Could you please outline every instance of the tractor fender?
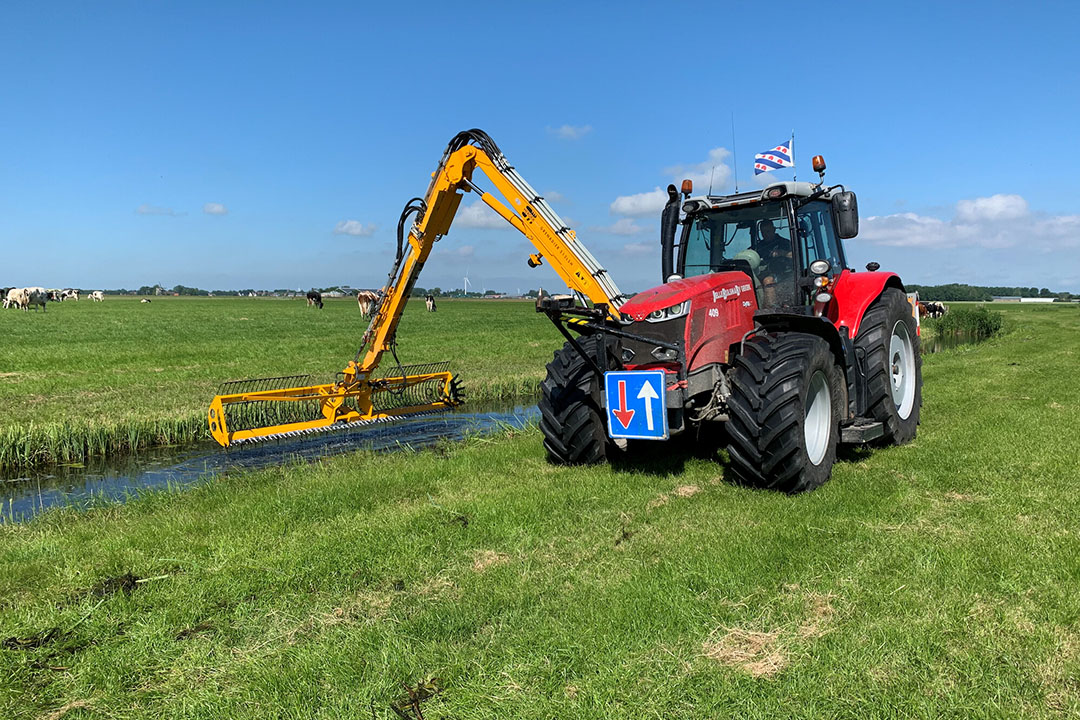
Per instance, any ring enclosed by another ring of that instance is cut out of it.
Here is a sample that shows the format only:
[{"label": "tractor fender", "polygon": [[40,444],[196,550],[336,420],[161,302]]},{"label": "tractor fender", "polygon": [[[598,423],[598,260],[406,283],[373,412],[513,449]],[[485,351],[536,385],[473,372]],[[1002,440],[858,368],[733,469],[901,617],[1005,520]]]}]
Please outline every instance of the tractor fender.
[{"label": "tractor fender", "polygon": [[893,287],[905,291],[899,275],[889,272],[854,272],[844,269],[836,279],[832,288],[834,301],[828,304],[826,312],[827,316],[842,334],[846,328],[848,337],[856,338],[860,324],[867,309],[879,297],[886,287]]},{"label": "tractor fender", "polygon": [[816,335],[826,340],[839,365],[846,371],[852,361],[836,326],[827,318],[773,310],[760,310],[755,312],[753,317],[755,324],[767,331],[792,331]]}]

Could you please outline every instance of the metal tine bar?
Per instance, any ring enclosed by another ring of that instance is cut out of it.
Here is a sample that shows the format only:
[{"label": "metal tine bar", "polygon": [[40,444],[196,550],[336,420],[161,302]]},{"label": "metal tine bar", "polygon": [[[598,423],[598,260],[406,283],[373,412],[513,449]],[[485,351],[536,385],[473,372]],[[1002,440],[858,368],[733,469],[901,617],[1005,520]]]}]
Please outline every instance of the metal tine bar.
[{"label": "metal tine bar", "polygon": [[449,371],[449,361],[433,362],[399,366],[391,368],[384,372],[379,379],[398,379],[410,375],[419,375],[445,372]]},{"label": "metal tine bar", "polygon": [[222,395],[237,394],[247,392],[256,392],[283,389],[301,386],[307,386],[311,384],[311,375],[295,375],[287,376],[245,379],[229,381],[222,383],[218,394]]}]

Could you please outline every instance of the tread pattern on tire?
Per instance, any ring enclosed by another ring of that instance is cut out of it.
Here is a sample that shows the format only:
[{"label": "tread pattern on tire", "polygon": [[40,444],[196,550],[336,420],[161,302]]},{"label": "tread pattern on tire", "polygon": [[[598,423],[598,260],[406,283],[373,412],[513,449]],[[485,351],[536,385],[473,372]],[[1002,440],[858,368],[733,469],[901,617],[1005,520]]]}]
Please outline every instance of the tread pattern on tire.
[{"label": "tread pattern on tire", "polygon": [[[607,436],[604,413],[601,407],[600,394],[601,379],[596,377],[592,369],[568,341],[547,366],[547,374],[541,385],[541,396],[538,406],[541,413],[540,427],[544,437],[544,444],[549,461],[561,464],[590,464],[604,462],[613,448],[613,444]],[[600,336],[583,336],[577,339],[584,350],[595,358],[601,341]],[[618,366],[608,347],[605,353],[608,370]]]},{"label": "tread pattern on tire", "polygon": [[[867,415],[884,424],[883,442],[898,445],[905,444],[915,439],[922,400],[922,362],[919,339],[915,331],[915,322],[911,314],[911,307],[904,293],[893,287],[885,289],[864,314],[855,343],[856,351],[861,353],[866,374]],[[909,319],[908,329],[913,345],[915,364],[915,398],[911,413],[905,421],[900,418],[892,396],[891,380],[889,370],[889,346],[892,330],[896,321]]]},{"label": "tread pattern on tire", "polygon": [[[789,332],[779,334],[755,336],[745,343],[745,353],[736,358],[732,378],[732,394],[728,401],[730,417],[727,427],[731,467],[741,482],[756,487],[795,493],[813,489],[828,480],[835,457],[838,428],[840,389],[840,373],[827,343],[815,335]],[[819,465],[813,465],[806,454],[803,428],[805,387],[814,369],[824,370],[830,387],[834,425],[825,456]]]}]

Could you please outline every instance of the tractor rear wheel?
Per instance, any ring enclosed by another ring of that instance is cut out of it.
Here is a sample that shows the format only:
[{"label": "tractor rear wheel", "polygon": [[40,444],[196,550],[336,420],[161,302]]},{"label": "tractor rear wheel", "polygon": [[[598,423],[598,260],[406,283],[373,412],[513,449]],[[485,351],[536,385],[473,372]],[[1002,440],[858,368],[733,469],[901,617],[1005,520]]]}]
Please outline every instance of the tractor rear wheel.
[{"label": "tractor rear wheel", "polygon": [[920,415],[922,379],[920,342],[911,306],[902,290],[890,287],[885,290],[864,314],[855,343],[856,352],[861,358],[866,379],[868,415],[884,424],[884,441],[897,445],[907,444],[915,438]]},{"label": "tractor rear wheel", "polygon": [[[607,436],[605,417],[601,400],[602,378],[598,377],[591,367],[568,341],[547,366],[547,375],[541,386],[541,396],[538,406],[541,413],[540,425],[549,461],[561,464],[591,464],[605,461],[618,451],[617,444]],[[619,369],[618,344],[609,340],[600,355],[602,336],[580,336],[577,343],[595,360],[602,356],[606,362],[600,366],[605,370]]]},{"label": "tractor rear wheel", "polygon": [[844,394],[842,374],[826,340],[814,335],[790,332],[756,336],[745,342],[745,352],[736,359],[731,379],[732,393],[728,401],[730,416],[727,429],[731,468],[742,483],[756,487],[795,493],[811,490],[823,484],[830,476],[836,453]]}]

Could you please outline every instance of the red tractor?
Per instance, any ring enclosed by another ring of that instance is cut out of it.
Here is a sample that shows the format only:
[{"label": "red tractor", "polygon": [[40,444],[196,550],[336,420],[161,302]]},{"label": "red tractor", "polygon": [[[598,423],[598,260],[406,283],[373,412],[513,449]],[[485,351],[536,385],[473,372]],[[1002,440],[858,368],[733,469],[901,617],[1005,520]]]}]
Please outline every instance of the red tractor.
[{"label": "red tractor", "polygon": [[688,434],[693,443],[725,446],[739,482],[793,493],[813,489],[829,479],[839,443],[905,444],[915,438],[921,406],[921,367],[918,314],[899,277],[871,263],[859,273],[848,266],[842,241],[859,233],[855,193],[824,185],[824,160],[813,158],[821,182],[776,182],[762,190],[725,195],[692,196],[691,182],[684,181],[681,193],[671,184],[661,219],[662,285],[630,297],[618,309],[622,322],[613,322],[608,306],[581,307],[571,296],[542,296],[537,303],[568,339],[547,368],[540,404],[545,447],[551,460],[562,463],[593,463],[610,459],[641,438],[660,440]]}]

